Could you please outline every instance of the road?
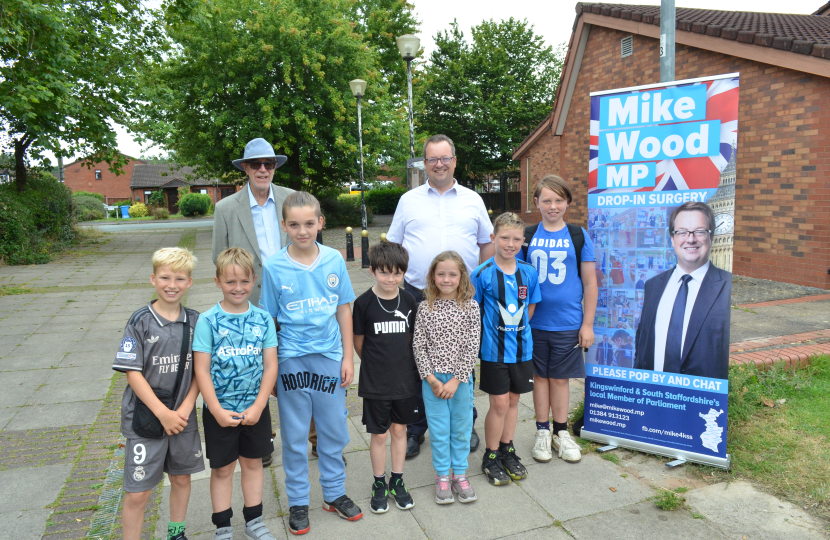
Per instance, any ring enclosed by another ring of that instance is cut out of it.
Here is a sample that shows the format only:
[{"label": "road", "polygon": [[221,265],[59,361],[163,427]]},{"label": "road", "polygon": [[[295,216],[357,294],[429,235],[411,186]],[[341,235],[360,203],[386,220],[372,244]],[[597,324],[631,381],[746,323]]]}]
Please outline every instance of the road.
[{"label": "road", "polygon": [[79,225],[83,227],[94,228],[102,232],[125,232],[133,230],[162,229],[200,228],[213,227],[213,218],[205,218],[201,219],[182,219],[163,221],[135,221],[131,222],[127,221],[121,222],[84,222]]}]

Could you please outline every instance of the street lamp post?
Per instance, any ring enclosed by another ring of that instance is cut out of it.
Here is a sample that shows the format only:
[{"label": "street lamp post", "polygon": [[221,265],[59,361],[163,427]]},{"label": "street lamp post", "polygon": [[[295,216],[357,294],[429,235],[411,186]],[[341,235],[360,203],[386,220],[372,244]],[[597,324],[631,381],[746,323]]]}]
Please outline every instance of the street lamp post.
[{"label": "street lamp post", "polygon": [[367,84],[365,80],[358,79],[350,81],[350,87],[353,94],[357,99],[358,125],[360,157],[360,179],[361,199],[362,235],[361,245],[362,251],[362,268],[369,268],[368,251],[368,234],[367,229],[368,225],[365,201],[364,170],[362,146],[362,129],[361,100],[365,92]]},{"label": "street lamp post", "polygon": [[411,64],[416,56],[420,46],[420,40],[416,35],[407,34],[396,38],[398,48],[402,57],[407,63],[407,80],[408,90],[409,112],[410,148],[410,158],[415,158],[414,143],[414,120],[413,109],[412,86],[412,77]]}]

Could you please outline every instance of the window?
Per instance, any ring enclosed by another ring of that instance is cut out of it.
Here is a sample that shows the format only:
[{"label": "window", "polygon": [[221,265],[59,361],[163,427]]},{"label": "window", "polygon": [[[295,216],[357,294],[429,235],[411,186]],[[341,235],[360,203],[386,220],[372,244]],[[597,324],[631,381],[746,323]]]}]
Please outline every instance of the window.
[{"label": "window", "polygon": [[201,189],[200,192],[202,194],[207,194],[208,192],[208,190],[206,189]]},{"label": "window", "polygon": [[101,170],[97,169],[95,171],[95,179],[98,180],[102,180],[102,174]]},{"label": "window", "polygon": [[621,40],[621,58],[625,58],[633,55],[633,36],[627,36]]},{"label": "window", "polygon": [[10,183],[10,175],[6,174],[0,174],[0,185]]},{"label": "window", "polygon": [[149,199],[152,193],[152,191],[144,191],[144,199],[145,201],[149,201]]}]

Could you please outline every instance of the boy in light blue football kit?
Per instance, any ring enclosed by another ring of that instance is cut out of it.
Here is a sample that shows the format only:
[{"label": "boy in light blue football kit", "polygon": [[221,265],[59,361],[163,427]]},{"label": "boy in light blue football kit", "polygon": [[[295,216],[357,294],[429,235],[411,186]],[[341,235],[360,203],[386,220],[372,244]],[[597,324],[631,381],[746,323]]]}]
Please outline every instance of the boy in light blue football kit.
[{"label": "boy in light blue football kit", "polygon": [[481,363],[480,389],[489,394],[490,407],[485,420],[485,449],[481,468],[491,485],[504,485],[527,477],[527,470],[520,462],[513,444],[518,415],[518,405],[521,394],[533,391],[534,386],[532,361],[533,344],[530,327],[530,321],[537,304],[541,299],[537,273],[533,266],[517,258],[523,242],[524,223],[518,215],[507,212],[495,219],[492,237],[496,253],[472,272],[472,282],[475,288],[475,299],[481,310],[482,337],[480,353]]},{"label": "boy in light blue football kit", "polygon": [[308,478],[307,434],[312,415],[316,423],[318,463],[325,510],[335,512],[348,521],[360,519],[363,513],[345,494],[345,466],[342,455],[349,438],[345,401],[346,389],[354,377],[351,302],[355,297],[343,257],[337,250],[315,243],[316,235],[322,224],[319,202],[307,192],[295,192],[286,199],[283,208],[283,226],[292,242],[265,262],[260,306],[278,321],[280,327],[279,358],[279,374],[276,387],[279,404],[283,460],[287,495],[289,500],[289,530],[294,534],[304,534],[309,531],[308,509],[310,485]]}]

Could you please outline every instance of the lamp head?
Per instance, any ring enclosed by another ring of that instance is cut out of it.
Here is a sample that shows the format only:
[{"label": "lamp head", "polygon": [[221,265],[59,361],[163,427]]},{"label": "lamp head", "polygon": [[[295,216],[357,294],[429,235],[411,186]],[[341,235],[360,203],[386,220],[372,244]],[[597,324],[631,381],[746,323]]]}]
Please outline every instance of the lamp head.
[{"label": "lamp head", "polygon": [[396,38],[397,46],[403,59],[407,61],[410,61],[416,58],[420,45],[420,39],[416,36],[411,34],[407,34]]},{"label": "lamp head", "polygon": [[367,85],[366,81],[361,79],[357,79],[350,81],[350,87],[352,92],[354,96],[360,98],[364,96]]}]

